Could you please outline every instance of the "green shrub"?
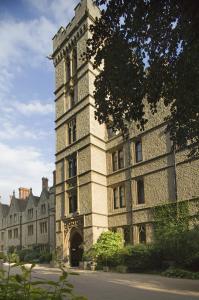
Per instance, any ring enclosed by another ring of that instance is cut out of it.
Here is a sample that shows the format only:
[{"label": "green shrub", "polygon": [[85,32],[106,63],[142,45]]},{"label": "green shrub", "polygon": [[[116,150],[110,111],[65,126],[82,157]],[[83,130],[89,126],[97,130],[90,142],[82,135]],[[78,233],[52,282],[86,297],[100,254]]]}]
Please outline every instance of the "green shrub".
[{"label": "green shrub", "polygon": [[52,259],[52,254],[50,253],[42,253],[44,254],[41,253],[40,257],[39,255],[39,262],[42,263],[49,263]]},{"label": "green shrub", "polygon": [[162,275],[168,277],[180,278],[195,279],[199,279],[199,272],[192,272],[182,269],[170,267],[166,271],[162,272]]},{"label": "green shrub", "polygon": [[18,254],[16,253],[10,253],[12,254],[8,254],[9,258],[9,261],[13,263],[19,263],[20,260]]},{"label": "green shrub", "polygon": [[146,270],[149,270],[154,268],[153,263],[151,260],[151,249],[147,246],[143,244],[141,244],[139,245],[133,246],[128,248],[128,254],[125,255],[124,253],[123,258],[123,264],[127,266],[129,271],[134,272],[134,271],[139,272]]},{"label": "green shrub", "polygon": [[52,255],[50,252],[42,251],[40,250],[40,246],[38,245],[34,245],[32,248],[24,249],[17,251],[18,257],[19,255],[19,261],[22,262],[39,263],[45,263],[43,262],[49,263],[52,259]]},{"label": "green shrub", "polygon": [[8,254],[11,254],[15,252],[15,247],[14,246],[10,246],[8,249]]},{"label": "green shrub", "polygon": [[123,245],[123,241],[122,236],[121,234],[110,231],[106,231],[101,234],[97,241],[88,252],[87,254],[92,260],[96,260],[99,265],[110,266],[115,266],[115,256],[120,249],[122,249]]},{"label": "green shrub", "polygon": [[27,252],[27,253],[24,257],[24,262],[30,262],[30,263],[34,261],[35,259],[39,259],[40,255],[40,253],[34,251],[31,251]]},{"label": "green shrub", "polygon": [[199,273],[199,252],[196,253],[187,259],[184,264],[186,268],[193,271],[198,271]]},{"label": "green shrub", "polygon": [[185,263],[188,259],[194,255],[199,252],[199,231],[195,223],[195,227],[191,228],[189,226],[190,219],[189,210],[189,202],[178,202],[180,203],[167,204],[160,206],[154,208],[153,213],[155,224],[154,230],[155,236],[154,242],[155,246],[161,253],[162,259],[165,261],[173,261],[176,266],[181,266],[185,267]]},{"label": "green shrub", "polygon": [[24,259],[26,255],[30,253],[32,251],[29,249],[22,249],[18,251],[17,252],[17,253],[19,257],[20,262],[26,261]]}]

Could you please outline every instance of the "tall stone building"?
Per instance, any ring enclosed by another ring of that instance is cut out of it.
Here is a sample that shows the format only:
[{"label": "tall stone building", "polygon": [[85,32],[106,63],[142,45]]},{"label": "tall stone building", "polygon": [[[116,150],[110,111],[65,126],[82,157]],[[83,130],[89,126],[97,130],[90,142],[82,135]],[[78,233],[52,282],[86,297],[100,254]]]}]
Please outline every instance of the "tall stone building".
[{"label": "tall stone building", "polygon": [[42,249],[47,249],[54,250],[55,246],[55,206],[54,187],[48,188],[48,178],[42,178],[42,191],[40,197],[33,195],[32,189],[23,188],[19,188],[19,197],[16,197],[15,193],[11,196],[10,205],[0,203],[0,251],[7,252],[11,248],[15,249],[30,248],[34,245],[38,245]]},{"label": "tall stone building", "polygon": [[129,124],[129,134],[124,138],[120,133],[114,134],[103,125],[99,124],[94,118],[95,104],[93,95],[95,77],[101,70],[94,70],[92,62],[84,62],[81,57],[86,48],[86,40],[91,37],[89,27],[100,14],[99,9],[93,4],[92,0],[83,0],[75,7],[75,16],[65,28],[61,27],[53,39],[53,60],[55,68],[56,141],[56,248],[61,258],[69,259],[71,265],[77,265],[82,255],[83,249],[87,250],[97,239],[102,232],[108,229],[121,232],[126,242],[137,243],[151,241],[153,228],[151,214],[151,207],[167,202],[172,202],[180,200],[193,200],[199,196],[199,161],[188,159],[186,151],[173,152],[169,135],[165,133],[165,125],[164,118],[168,113],[164,107],[160,104],[158,115],[152,116],[146,108],[149,120],[144,132],[139,132],[134,124]]}]

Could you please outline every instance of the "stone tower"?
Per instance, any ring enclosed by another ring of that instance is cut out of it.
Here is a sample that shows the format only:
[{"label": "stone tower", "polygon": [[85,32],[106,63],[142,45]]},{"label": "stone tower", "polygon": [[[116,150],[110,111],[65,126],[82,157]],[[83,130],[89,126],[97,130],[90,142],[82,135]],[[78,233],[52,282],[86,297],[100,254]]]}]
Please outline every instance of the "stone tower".
[{"label": "stone tower", "polygon": [[90,36],[89,27],[100,14],[99,9],[93,4],[92,0],[83,0],[75,7],[75,16],[66,28],[61,27],[53,39],[53,58],[55,69],[55,77],[56,133],[56,245],[60,258],[68,260],[71,265],[77,265],[82,255],[83,249],[87,249],[94,243],[101,233],[108,228],[107,205],[106,131],[105,126],[99,124],[94,118],[94,98],[93,96],[94,86],[93,82],[98,71],[93,69],[92,62],[86,62],[82,60],[81,56],[86,49],[86,41]]}]

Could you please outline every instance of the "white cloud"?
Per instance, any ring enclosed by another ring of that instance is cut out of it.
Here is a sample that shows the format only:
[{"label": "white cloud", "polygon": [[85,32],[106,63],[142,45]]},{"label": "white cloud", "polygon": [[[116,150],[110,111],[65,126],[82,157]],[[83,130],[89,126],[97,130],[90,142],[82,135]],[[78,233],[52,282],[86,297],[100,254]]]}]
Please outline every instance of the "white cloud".
[{"label": "white cloud", "polygon": [[22,21],[20,22],[13,19],[0,20],[0,37],[1,43],[0,50],[0,65],[6,67],[11,66],[12,62],[13,64],[11,70],[15,70],[16,66],[22,65],[27,63],[27,62],[32,64],[45,59],[45,57],[51,50],[51,39],[56,30],[56,26],[51,21],[44,17],[39,17],[41,18],[28,21]]},{"label": "white cloud", "polygon": [[38,130],[32,126],[32,128],[24,126],[23,124],[17,124],[12,120],[7,119],[9,118],[0,118],[1,125],[0,128],[0,140],[8,141],[12,141],[14,140],[18,142],[16,143],[21,143],[27,141],[35,140],[40,140],[49,137],[50,134],[49,131],[45,131],[44,129]]},{"label": "white cloud", "polygon": [[[37,17],[33,19],[19,21],[9,15],[5,16],[1,16],[0,23],[0,124],[0,194],[5,201],[9,201],[8,196],[13,190],[21,186],[32,187],[34,193],[39,194],[41,190],[41,184],[40,180],[42,176],[50,177],[54,167],[53,163],[46,162],[42,156],[42,147],[38,142],[39,139],[46,138],[49,132],[43,129],[37,131],[36,126],[24,123],[24,116],[40,115],[42,118],[53,112],[53,104],[39,100],[20,102],[18,95],[14,93],[15,81],[18,75],[23,73],[27,68],[38,67],[38,73],[40,68],[48,68],[50,63],[45,57],[52,52],[52,38],[55,34],[61,25],[66,26],[69,20],[74,14],[73,9],[80,0],[24,0],[24,3],[29,5],[30,9],[36,8],[38,13]],[[32,140],[36,141],[38,149],[27,147],[25,143]],[[8,145],[12,142],[15,146]],[[33,124],[33,119],[29,118]]]},{"label": "white cloud", "polygon": [[0,143],[0,164],[1,168],[0,177],[0,193],[3,202],[9,202],[9,196],[15,188],[16,191],[20,187],[25,187],[29,188],[32,187],[34,195],[39,195],[41,191],[41,177],[45,176],[51,179],[52,177],[52,172],[54,168],[54,164],[45,161],[42,156],[41,152],[31,147],[18,147],[14,148],[5,144]]},{"label": "white cloud", "polygon": [[47,115],[53,112],[54,111],[54,107],[53,103],[43,103],[40,101],[36,100],[28,103],[17,102],[17,101],[12,104],[11,104],[15,110],[16,110],[20,113],[26,115],[34,114],[34,113],[43,115]]},{"label": "white cloud", "polygon": [[56,24],[58,27],[62,25],[62,26],[66,26],[69,21],[74,14],[74,9],[77,4],[81,0],[42,0],[44,1],[38,0],[24,0],[27,4],[27,2],[41,13],[49,18],[53,19],[53,20]]}]

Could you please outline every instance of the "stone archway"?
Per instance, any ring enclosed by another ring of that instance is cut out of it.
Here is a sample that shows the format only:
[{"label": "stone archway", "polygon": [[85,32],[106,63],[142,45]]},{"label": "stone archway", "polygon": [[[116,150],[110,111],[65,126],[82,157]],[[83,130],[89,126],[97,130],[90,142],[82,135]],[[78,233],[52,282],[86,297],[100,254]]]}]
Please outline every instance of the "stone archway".
[{"label": "stone archway", "polygon": [[83,240],[82,235],[77,231],[79,230],[72,230],[70,237],[70,265],[73,267],[77,267],[79,266],[79,262],[82,261],[83,250],[82,246]]}]

